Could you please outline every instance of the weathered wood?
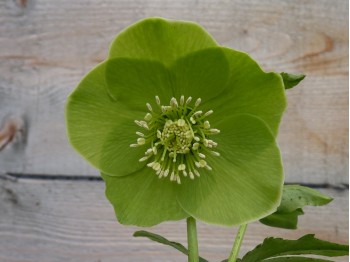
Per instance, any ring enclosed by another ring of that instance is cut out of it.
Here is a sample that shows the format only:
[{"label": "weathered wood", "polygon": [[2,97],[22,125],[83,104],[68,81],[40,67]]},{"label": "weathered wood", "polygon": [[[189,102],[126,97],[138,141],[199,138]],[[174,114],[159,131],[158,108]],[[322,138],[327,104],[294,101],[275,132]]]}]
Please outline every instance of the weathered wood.
[{"label": "weathered wood", "polygon": [[[107,261],[175,261],[185,261],[186,257],[168,247],[159,245],[142,238],[133,238],[132,233],[140,228],[122,226],[116,222],[112,208],[104,196],[104,184],[100,182],[23,180],[16,181],[2,180],[0,190],[0,261],[9,262],[30,261],[41,262],[82,261],[86,262]],[[256,223],[249,225],[246,237],[243,243],[242,254],[251,249],[262,241],[266,236],[273,236],[294,239],[308,233],[315,233],[318,238],[347,244],[348,236],[348,190],[321,190],[336,199],[326,207],[313,207],[305,208],[305,216],[300,216],[299,230],[278,230]],[[200,254],[212,261],[220,261],[229,254],[236,229],[209,225],[199,223],[198,230],[199,234]],[[186,227],[184,221],[165,223],[147,230],[161,234],[170,239],[186,244]],[[347,258],[336,258],[335,261],[347,261]]]},{"label": "weathered wood", "polygon": [[0,172],[77,175],[98,175],[67,143],[64,120],[64,101],[86,72],[106,57],[109,44],[118,32],[136,20],[150,16],[155,16],[196,21],[205,27],[221,44],[248,52],[268,70],[303,73],[308,76],[301,85],[293,90],[288,91],[289,107],[281,128],[279,139],[285,162],[286,180],[292,182],[342,184],[348,181],[348,1],[338,0],[282,1],[278,0],[222,1],[172,1],[168,0],[132,1],[48,1],[39,0],[35,1],[0,1],[0,126],[5,126],[7,117],[17,117],[25,123],[25,133],[0,152]]}]

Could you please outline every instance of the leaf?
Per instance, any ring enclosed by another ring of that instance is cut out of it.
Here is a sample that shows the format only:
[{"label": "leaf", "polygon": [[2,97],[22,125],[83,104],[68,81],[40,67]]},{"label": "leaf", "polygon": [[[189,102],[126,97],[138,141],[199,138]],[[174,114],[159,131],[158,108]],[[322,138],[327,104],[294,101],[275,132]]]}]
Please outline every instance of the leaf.
[{"label": "leaf", "polygon": [[[135,237],[146,237],[153,241],[166,245],[170,246],[176,249],[181,252],[187,256],[188,255],[188,251],[186,247],[185,248],[182,244],[172,241],[170,241],[163,237],[157,234],[152,233],[147,231],[142,231],[144,230],[140,231],[136,231],[133,235]],[[199,257],[199,262],[207,262],[209,261],[201,257]]]},{"label": "leaf", "polygon": [[280,73],[283,79],[283,84],[284,82],[285,89],[290,89],[299,84],[306,76],[307,75],[299,74],[291,74],[283,72],[281,73]]},{"label": "leaf", "polygon": [[270,259],[264,261],[273,262],[332,262],[331,260],[327,260],[315,258],[295,256],[290,256],[286,257],[279,257]]},{"label": "leaf", "polygon": [[298,216],[304,214],[303,210],[301,209],[297,209],[293,211],[288,213],[278,213],[276,212],[260,220],[261,223],[268,226],[289,229],[296,229],[297,227],[298,220]]},{"label": "leaf", "polygon": [[304,214],[302,208],[307,205],[312,206],[318,206],[325,205],[334,200],[328,196],[323,194],[316,190],[307,187],[296,185],[285,185],[283,189],[283,193],[281,202],[276,212],[260,220],[260,222],[264,224],[272,227],[276,227],[288,229],[296,229],[298,221],[298,216]]},{"label": "leaf", "polygon": [[[266,238],[263,243],[259,245],[249,252],[242,258],[242,262],[271,261],[270,258],[283,256],[288,255],[301,255],[308,254],[326,256],[332,257],[339,256],[345,256],[349,253],[348,249],[348,245],[343,245],[321,240],[315,238],[313,234],[308,234],[296,240],[287,240],[279,238]],[[277,261],[288,261],[286,260],[274,260]],[[290,261],[294,260],[287,260]]]},{"label": "leaf", "polygon": [[287,212],[291,212],[299,208],[302,208],[307,205],[312,206],[321,206],[330,203],[333,199],[327,195],[323,194],[316,190],[308,187],[297,185],[285,185],[283,191],[281,203],[277,211],[285,213]]}]

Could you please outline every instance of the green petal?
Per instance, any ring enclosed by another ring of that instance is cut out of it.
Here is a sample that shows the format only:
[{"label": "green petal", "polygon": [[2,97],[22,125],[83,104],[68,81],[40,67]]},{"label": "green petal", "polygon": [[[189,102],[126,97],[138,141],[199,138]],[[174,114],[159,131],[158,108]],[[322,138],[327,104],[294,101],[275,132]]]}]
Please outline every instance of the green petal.
[{"label": "green petal", "polygon": [[203,102],[211,99],[217,96],[225,89],[229,76],[229,65],[222,48],[216,47],[195,52],[177,60],[171,68],[172,73],[174,74],[173,83],[175,97],[179,98],[182,94],[186,97],[192,96],[194,99],[201,98]]},{"label": "green petal", "polygon": [[108,89],[111,95],[120,102],[125,104],[131,107],[145,111],[147,110],[146,103],[155,103],[155,96],[158,95],[161,101],[166,100],[168,103],[173,95],[170,80],[169,72],[161,63],[153,61],[141,60],[125,58],[117,58],[108,61],[106,69],[106,80],[108,84]]},{"label": "green petal", "polygon": [[179,57],[204,48],[212,47],[217,45],[215,41],[203,28],[196,24],[191,22],[177,21],[173,21],[160,18],[147,18],[136,23],[127,28],[119,34],[113,42],[110,48],[109,58],[124,57],[142,59],[155,60],[167,65],[169,65]]},{"label": "green petal", "polygon": [[218,143],[217,150],[222,156],[217,157],[206,156],[207,163],[212,167],[212,171],[201,170],[201,176],[194,180],[182,179],[183,184],[177,197],[184,210],[192,216],[198,219],[209,223],[225,225],[237,225],[257,220],[275,211],[279,204],[281,196],[283,181],[283,171],[280,153],[273,135],[265,123],[258,118],[248,115],[237,115],[224,118],[216,127],[222,132],[212,138]]},{"label": "green petal", "polygon": [[240,113],[245,113],[257,116],[263,120],[270,128],[276,136],[281,118],[286,106],[285,90],[281,76],[276,73],[265,73],[253,59],[247,54],[227,48],[223,48],[230,66],[230,78],[226,90],[222,92],[220,98],[209,102],[208,107],[215,111],[215,116],[219,116],[230,115]]},{"label": "green petal", "polygon": [[115,101],[108,96],[105,80],[105,63],[102,63],[91,71],[80,83],[73,93],[69,96],[66,106],[66,121],[69,139],[74,148],[87,160],[95,167],[106,173],[120,176],[129,174],[141,168],[145,163],[139,163],[138,159],[144,154],[145,148],[130,148],[130,144],[135,143],[137,137],[135,133],[140,129],[133,120],[142,118],[143,114],[126,108],[121,104]]},{"label": "green petal", "polygon": [[176,189],[177,185],[171,182],[167,179],[159,179],[151,168],[146,167],[131,175],[122,177],[113,177],[102,174],[103,179],[106,183],[106,195],[107,197],[114,207],[117,218],[120,223],[127,225],[132,225],[148,227],[158,224],[164,221],[175,220],[180,220],[189,216],[185,213],[176,200]]}]

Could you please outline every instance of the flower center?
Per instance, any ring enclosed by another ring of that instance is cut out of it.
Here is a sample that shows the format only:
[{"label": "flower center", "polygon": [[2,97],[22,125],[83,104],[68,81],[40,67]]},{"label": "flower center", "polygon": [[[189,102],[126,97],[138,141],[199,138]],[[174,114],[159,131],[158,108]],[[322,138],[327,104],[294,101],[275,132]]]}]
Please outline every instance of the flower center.
[{"label": "flower center", "polygon": [[173,121],[169,119],[165,123],[163,131],[160,137],[161,143],[171,152],[182,154],[186,154],[190,152],[190,148],[192,144],[193,136],[190,130],[189,126],[184,119],[180,119]]},{"label": "flower center", "polygon": [[146,132],[135,132],[139,137],[136,144],[131,144],[130,147],[150,146],[146,151],[144,156],[138,161],[148,161],[147,167],[154,169],[159,178],[170,176],[170,181],[175,181],[180,184],[181,182],[181,176],[185,177],[189,176],[191,180],[200,176],[199,169],[204,168],[208,170],[212,170],[205,160],[207,155],[219,156],[220,154],[212,149],[218,145],[213,140],[209,139],[212,135],[218,134],[220,130],[210,128],[210,123],[206,118],[214,112],[210,110],[205,113],[197,109],[201,102],[199,97],[193,105],[192,98],[188,97],[186,101],[183,95],[178,102],[174,97],[170,101],[170,106],[161,105],[158,95],[156,96],[157,110],[153,110],[152,106],[148,102],[146,105],[150,112],[145,115],[144,120],[135,120],[135,123],[146,130]]}]

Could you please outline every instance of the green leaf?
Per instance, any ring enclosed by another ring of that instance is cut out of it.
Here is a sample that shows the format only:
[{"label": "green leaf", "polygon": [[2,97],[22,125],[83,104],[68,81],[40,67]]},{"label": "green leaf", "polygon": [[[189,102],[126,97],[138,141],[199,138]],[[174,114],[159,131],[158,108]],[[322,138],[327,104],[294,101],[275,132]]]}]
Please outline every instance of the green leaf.
[{"label": "green leaf", "polygon": [[331,257],[340,256],[347,256],[349,252],[349,247],[346,245],[338,244],[322,240],[315,238],[313,234],[308,234],[296,240],[287,240],[279,238],[266,238],[263,243],[259,245],[254,249],[246,254],[242,259],[243,262],[270,261],[271,258],[276,257],[280,257],[288,255],[303,255],[307,254],[325,256]]},{"label": "green leaf", "polygon": [[260,220],[261,223],[267,225],[267,226],[283,228],[288,229],[296,229],[297,227],[298,220],[298,216],[304,214],[302,209],[297,209],[293,211],[288,213],[278,213],[276,212]]},{"label": "green leaf", "polygon": [[[147,231],[137,231],[132,235],[135,237],[146,237],[153,241],[169,246],[173,247],[187,256],[188,255],[188,251],[186,247],[185,248],[182,244],[172,241],[170,241],[163,237],[157,234],[152,233]],[[199,257],[199,262],[208,262],[207,260],[201,257]]]},{"label": "green leaf", "polygon": [[282,228],[289,229],[296,229],[298,221],[298,216],[304,214],[302,208],[307,205],[312,206],[318,206],[325,205],[332,201],[332,198],[319,192],[319,191],[307,187],[296,185],[285,185],[283,189],[283,193],[280,205],[276,212],[260,220],[260,222],[264,224],[269,226]]},{"label": "green leaf", "polygon": [[278,209],[278,212],[284,213],[293,211],[299,208],[302,208],[307,205],[312,206],[320,206],[325,205],[333,200],[330,196],[325,195],[314,189],[308,187],[297,185],[285,185],[283,189],[283,193],[281,203]]},{"label": "green leaf", "polygon": [[[230,69],[230,77],[225,89],[221,94],[219,99],[214,99],[203,105],[214,110],[215,115],[222,116],[246,113],[259,117],[267,124],[276,137],[281,118],[286,106],[285,90],[283,84],[282,78],[279,74],[273,73],[265,73],[260,67],[248,54],[227,48],[222,48],[227,58]],[[214,118],[212,124],[215,125]]]},{"label": "green leaf", "polygon": [[209,171],[204,169],[200,171],[201,177],[193,180],[187,179],[182,179],[182,183],[177,196],[180,204],[186,212],[199,220],[214,224],[227,225],[237,225],[257,220],[276,210],[282,193],[283,177],[283,171],[280,153],[272,133],[263,121],[256,117],[248,115],[237,115],[224,118],[214,126],[222,132],[212,137],[218,144],[216,150],[220,153],[219,157],[208,154],[206,160],[213,170]]},{"label": "green leaf", "polygon": [[143,59],[158,61],[168,66],[180,57],[202,49],[217,46],[215,41],[202,27],[195,23],[191,22],[166,20],[162,18],[148,18],[137,22],[124,30],[119,34],[113,42],[110,48],[109,58],[121,57]]},{"label": "green leaf", "polygon": [[316,258],[304,257],[289,256],[287,257],[279,257],[266,260],[263,261],[274,262],[333,262],[330,260],[320,259]]},{"label": "green leaf", "polygon": [[168,180],[163,179],[159,179],[152,169],[145,167],[144,168],[130,175],[121,177],[114,177],[103,174],[101,174],[106,184],[106,196],[113,206],[118,220],[121,224],[130,225],[135,225],[145,227],[156,225],[164,221],[176,220],[180,220],[189,216],[185,213],[176,200],[176,190],[177,184],[172,183]]},{"label": "green leaf", "polygon": [[106,63],[104,62],[89,72],[70,95],[66,105],[66,122],[69,141],[78,152],[95,167],[108,174],[120,176],[126,175],[141,169],[145,164],[134,160],[143,157],[145,149],[141,147],[135,148],[130,148],[130,143],[135,143],[136,139],[135,131],[139,131],[139,127],[134,123],[134,119],[143,119],[144,113],[131,110],[124,105],[111,99],[107,92],[107,85],[105,79],[105,69]]},{"label": "green leaf", "polygon": [[280,73],[283,79],[283,81],[285,89],[290,89],[299,84],[306,76],[307,75],[299,74],[291,74],[283,72],[281,73]]}]

